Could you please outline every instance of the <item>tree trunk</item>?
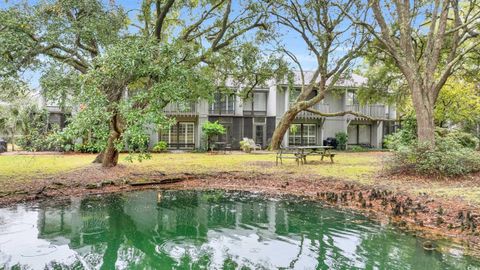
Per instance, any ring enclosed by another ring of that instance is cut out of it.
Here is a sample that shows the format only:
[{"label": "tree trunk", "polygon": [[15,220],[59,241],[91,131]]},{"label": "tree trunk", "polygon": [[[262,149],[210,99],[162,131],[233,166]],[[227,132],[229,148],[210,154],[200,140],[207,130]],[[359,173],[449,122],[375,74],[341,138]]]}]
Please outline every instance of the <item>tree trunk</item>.
[{"label": "tree trunk", "polygon": [[427,95],[428,91],[419,87],[413,88],[413,96],[412,100],[416,114],[417,122],[417,135],[419,143],[429,144],[433,147],[435,144],[435,133],[434,110],[434,102],[430,101]]},{"label": "tree trunk", "polygon": [[110,121],[110,132],[106,147],[104,151],[99,155],[103,155],[102,166],[107,168],[111,167],[115,167],[118,163],[119,151],[116,149],[115,144],[121,135],[121,130],[119,126],[119,119],[118,112],[114,112]]},{"label": "tree trunk", "polygon": [[289,129],[296,116],[303,110],[297,107],[299,106],[294,106],[286,111],[275,130],[272,137],[271,146],[272,150],[277,150],[280,146],[284,137],[284,136]]},{"label": "tree trunk", "polygon": [[103,162],[104,152],[105,151],[101,151],[96,157],[94,161],[91,163],[101,163]]}]

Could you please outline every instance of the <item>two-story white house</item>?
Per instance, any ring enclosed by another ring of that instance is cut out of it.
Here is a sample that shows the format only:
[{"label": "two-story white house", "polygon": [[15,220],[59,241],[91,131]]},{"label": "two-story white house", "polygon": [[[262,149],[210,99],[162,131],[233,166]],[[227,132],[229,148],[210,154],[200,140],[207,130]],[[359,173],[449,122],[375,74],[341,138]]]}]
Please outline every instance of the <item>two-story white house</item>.
[{"label": "two-story white house", "polygon": [[[170,104],[163,110],[166,114],[176,119],[176,123],[167,130],[152,130],[150,137],[150,146],[154,146],[159,141],[164,141],[168,143],[170,149],[193,149],[202,147],[205,142],[202,135],[202,125],[207,121],[217,121],[226,127],[227,132],[217,140],[231,145],[233,149],[238,149],[240,141],[245,137],[251,138],[263,147],[267,147],[277,125],[285,112],[298,95],[302,83],[297,75],[293,87],[289,87],[285,84],[272,81],[266,86],[257,88],[250,94],[249,98],[243,99],[234,94],[217,94],[211,103],[203,100],[185,105],[181,104]],[[322,102],[316,105],[315,109],[325,112],[355,111],[379,120],[375,121],[350,115],[334,117],[324,117],[308,112],[301,112],[294,121],[294,127],[285,136],[282,144],[286,146],[301,145],[314,145],[323,144],[323,140],[329,137],[334,137],[337,132],[347,132],[349,145],[362,145],[381,149],[383,137],[393,131],[396,118],[395,107],[387,104],[376,104],[360,105],[356,97],[356,92],[361,85],[365,83],[366,79],[358,75],[353,74],[349,79],[339,82],[337,86],[338,90],[328,94]]]}]

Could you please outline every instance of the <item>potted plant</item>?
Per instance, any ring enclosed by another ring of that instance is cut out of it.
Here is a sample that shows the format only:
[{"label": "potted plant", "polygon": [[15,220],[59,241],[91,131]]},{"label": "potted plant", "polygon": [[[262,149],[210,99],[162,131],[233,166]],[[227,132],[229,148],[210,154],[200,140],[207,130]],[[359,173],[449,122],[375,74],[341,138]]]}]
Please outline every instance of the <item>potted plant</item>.
[{"label": "potted plant", "polygon": [[335,137],[337,141],[337,145],[340,150],[346,150],[346,148],[348,140],[348,134],[345,132],[339,132],[335,134]]}]

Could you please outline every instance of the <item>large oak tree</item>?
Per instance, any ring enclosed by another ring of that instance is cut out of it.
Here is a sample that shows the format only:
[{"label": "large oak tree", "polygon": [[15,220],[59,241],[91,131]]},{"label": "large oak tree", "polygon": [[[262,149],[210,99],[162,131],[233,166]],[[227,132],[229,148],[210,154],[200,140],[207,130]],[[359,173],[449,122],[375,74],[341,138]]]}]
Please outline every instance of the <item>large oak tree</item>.
[{"label": "large oak tree", "polygon": [[[94,126],[99,138],[105,142],[104,149],[97,159],[105,168],[117,165],[119,151],[127,145],[129,150],[136,149],[145,150],[146,128],[147,123],[154,124],[156,128],[169,122],[162,113],[162,109],[167,103],[203,97],[224,82],[229,75],[251,78],[242,85],[250,83],[260,84],[268,78],[263,75],[257,77],[251,69],[258,67],[265,69],[265,65],[250,65],[247,69],[237,68],[235,63],[243,52],[252,60],[252,52],[258,52],[252,45],[263,40],[257,38],[256,32],[266,28],[266,15],[255,1],[243,1],[239,3],[229,0],[178,1],[174,0],[144,0],[138,11],[138,18],[130,21],[125,11],[111,3],[106,5],[103,1],[88,1],[58,0],[33,5],[25,4],[17,5],[1,11],[0,18],[1,76],[17,76],[26,70],[32,69],[44,73],[42,85],[53,91],[50,96],[58,98],[72,97],[80,107],[80,112],[71,126],[81,129]],[[241,76],[240,71],[249,72],[247,76]]]},{"label": "large oak tree", "polygon": [[372,20],[363,21],[357,20],[351,16],[349,10],[343,9],[344,13],[375,36],[380,45],[376,49],[389,55],[403,75],[409,88],[418,125],[417,132],[419,142],[434,145],[435,141],[435,128],[434,109],[441,90],[449,78],[461,64],[467,54],[479,46],[480,42],[477,31],[480,15],[480,9],[476,0],[467,1],[449,0],[416,1],[402,0],[388,1],[376,0],[369,0],[369,7],[371,8]]}]

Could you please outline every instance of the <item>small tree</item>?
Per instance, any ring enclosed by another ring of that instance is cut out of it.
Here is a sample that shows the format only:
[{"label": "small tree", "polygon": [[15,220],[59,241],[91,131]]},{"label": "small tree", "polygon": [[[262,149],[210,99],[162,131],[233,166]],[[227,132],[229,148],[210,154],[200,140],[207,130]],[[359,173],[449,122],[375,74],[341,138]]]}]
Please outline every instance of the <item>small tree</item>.
[{"label": "small tree", "polygon": [[[202,129],[203,132],[207,138],[207,146],[209,150],[210,148],[210,146],[212,137],[225,134],[226,132],[226,130],[224,126],[219,123],[217,122],[219,121],[211,122],[207,121],[207,122],[203,124]],[[210,150],[213,150],[213,146],[212,149]]]}]

